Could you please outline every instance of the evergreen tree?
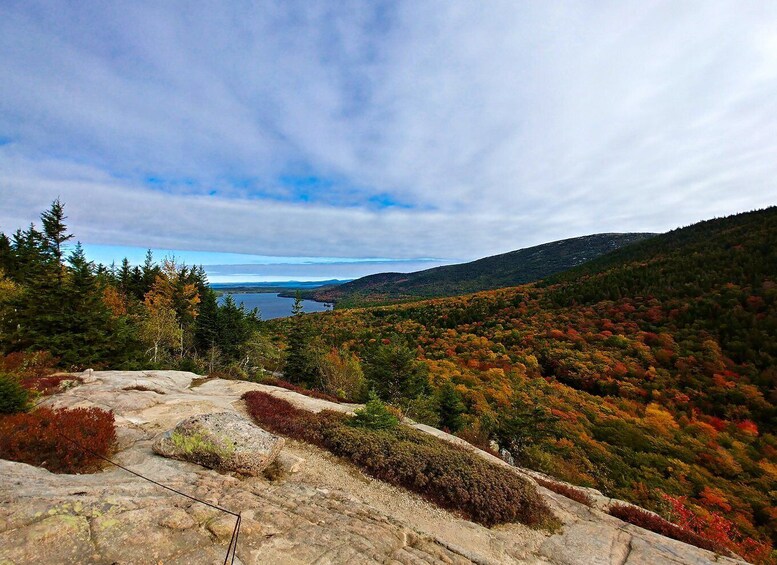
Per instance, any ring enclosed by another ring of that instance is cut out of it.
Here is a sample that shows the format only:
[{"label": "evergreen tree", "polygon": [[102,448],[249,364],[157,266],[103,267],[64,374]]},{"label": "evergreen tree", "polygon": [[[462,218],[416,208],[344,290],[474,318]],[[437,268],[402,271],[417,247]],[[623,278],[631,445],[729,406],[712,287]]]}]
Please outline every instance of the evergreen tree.
[{"label": "evergreen tree", "polygon": [[111,360],[111,319],[110,314],[102,299],[102,293],[91,263],[87,261],[79,243],[69,258],[70,268],[65,271],[61,283],[58,274],[51,269],[40,268],[29,277],[24,289],[14,301],[13,315],[9,316],[12,324],[11,345],[12,350],[32,349],[48,351],[69,366],[84,366]]},{"label": "evergreen tree", "polygon": [[365,376],[380,398],[395,405],[400,406],[426,392],[428,388],[427,370],[424,364],[416,360],[416,356],[414,351],[403,345],[390,343],[381,345],[367,356],[365,367]]},{"label": "evergreen tree", "polygon": [[120,266],[116,277],[118,286],[122,293],[129,295],[131,291],[131,286],[132,274],[129,260],[125,257],[122,261],[121,266]]},{"label": "evergreen tree", "polygon": [[43,228],[43,239],[46,253],[58,264],[63,264],[63,245],[74,237],[72,234],[67,234],[67,227],[63,221],[67,218],[64,214],[64,206],[58,198],[51,205],[50,209],[41,215],[41,220]]},{"label": "evergreen tree", "polygon": [[200,291],[201,301],[199,305],[199,314],[196,319],[195,324],[195,336],[194,334],[195,347],[199,354],[203,354],[216,345],[218,332],[218,305],[216,295],[212,289],[205,287]]},{"label": "evergreen tree", "polygon": [[23,231],[19,228],[12,237],[12,246],[14,258],[10,269],[7,274],[17,282],[23,283],[28,279],[34,276],[44,269],[45,257],[43,234],[36,229],[34,224],[30,224],[29,228]]},{"label": "evergreen tree", "polygon": [[239,359],[242,345],[251,335],[253,328],[251,320],[251,314],[246,312],[242,304],[238,306],[231,295],[227,295],[222,305],[218,308],[217,319],[217,333],[216,344],[224,356],[233,361]]},{"label": "evergreen tree", "polygon": [[6,273],[10,273],[13,269],[14,263],[14,257],[10,239],[4,233],[0,232],[0,270]]},{"label": "evergreen tree", "polygon": [[288,349],[284,372],[285,378],[291,382],[304,384],[308,386],[313,386],[318,378],[312,362],[309,346],[310,334],[307,322],[304,317],[301,294],[297,291],[292,309],[291,326],[288,338]]},{"label": "evergreen tree", "polygon": [[79,241],[68,259],[70,265],[66,291],[69,304],[66,323],[70,328],[73,343],[69,347],[73,351],[62,353],[63,361],[69,361],[76,365],[90,365],[110,359],[112,329],[111,324],[111,315],[102,298],[102,290],[92,262],[88,262]]},{"label": "evergreen tree", "polygon": [[148,248],[145,258],[144,263],[141,269],[140,291],[141,295],[141,299],[146,293],[150,291],[153,286],[157,276],[160,274],[161,270],[159,266],[155,264],[153,257],[153,252]]},{"label": "evergreen tree", "polygon": [[461,416],[467,410],[460,395],[456,390],[452,383],[446,381],[437,392],[439,407],[439,411],[440,427],[447,429],[453,434],[460,429],[463,423]]}]

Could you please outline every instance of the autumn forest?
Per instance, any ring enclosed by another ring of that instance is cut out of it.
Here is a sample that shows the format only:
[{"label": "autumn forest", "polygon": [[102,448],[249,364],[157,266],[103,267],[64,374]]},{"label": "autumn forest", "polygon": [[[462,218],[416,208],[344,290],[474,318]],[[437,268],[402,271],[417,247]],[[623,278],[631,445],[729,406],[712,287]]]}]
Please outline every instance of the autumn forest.
[{"label": "autumn forest", "polygon": [[148,255],[145,264],[93,265],[67,229],[65,207],[57,200],[41,217],[42,222],[0,237],[0,330],[2,391],[31,371],[94,368],[174,368],[231,378],[272,382],[347,401],[364,401],[372,393],[410,418],[451,431],[475,445],[498,450],[522,466],[641,505],[756,562],[771,562],[772,546],[777,540],[777,207],[711,220],[637,242],[536,283],[474,294],[370,308],[351,308],[268,321],[227,299],[220,305],[203,269]]}]

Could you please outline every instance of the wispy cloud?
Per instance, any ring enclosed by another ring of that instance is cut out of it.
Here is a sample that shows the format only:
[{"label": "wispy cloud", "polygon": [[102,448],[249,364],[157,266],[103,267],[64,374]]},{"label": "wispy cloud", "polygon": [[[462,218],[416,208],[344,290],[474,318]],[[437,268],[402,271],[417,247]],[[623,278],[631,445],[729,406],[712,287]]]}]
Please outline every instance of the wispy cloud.
[{"label": "wispy cloud", "polygon": [[592,2],[548,3],[392,2],[134,3],[10,1],[0,5],[0,229],[29,223],[58,194],[66,201],[71,224],[78,237],[90,243],[286,256],[468,259],[566,237],[604,231],[660,231],[709,217],[777,203],[777,4],[766,2]]}]

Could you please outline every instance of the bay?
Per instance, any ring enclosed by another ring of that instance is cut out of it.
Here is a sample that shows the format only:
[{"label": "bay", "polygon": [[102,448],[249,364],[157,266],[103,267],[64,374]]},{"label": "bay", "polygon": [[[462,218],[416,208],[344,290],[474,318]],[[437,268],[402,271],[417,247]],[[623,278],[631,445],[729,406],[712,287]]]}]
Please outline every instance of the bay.
[{"label": "bay", "polygon": [[[250,310],[254,308],[259,308],[262,320],[266,320],[291,316],[294,298],[286,298],[273,293],[235,293],[231,295],[236,303],[245,305],[246,310]],[[307,313],[327,311],[331,309],[331,304],[324,303],[308,300],[302,300],[303,312]],[[223,303],[226,294],[219,298],[219,304]]]}]

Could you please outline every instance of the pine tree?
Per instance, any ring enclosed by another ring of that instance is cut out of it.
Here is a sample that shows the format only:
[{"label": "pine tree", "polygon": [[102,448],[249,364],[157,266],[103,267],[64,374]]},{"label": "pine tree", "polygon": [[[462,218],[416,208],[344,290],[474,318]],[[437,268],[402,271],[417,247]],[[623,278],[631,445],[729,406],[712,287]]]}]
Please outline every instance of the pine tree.
[{"label": "pine tree", "polygon": [[195,336],[194,334],[195,347],[199,354],[203,354],[216,345],[218,330],[218,305],[215,293],[211,288],[205,288],[200,291],[201,299],[199,306],[199,314],[196,319],[195,324]]},{"label": "pine tree", "polygon": [[153,257],[153,253],[151,249],[148,249],[145,257],[144,263],[140,271],[142,276],[140,281],[141,287],[141,299],[146,293],[150,291],[153,286],[157,276],[160,274],[161,270],[159,266],[155,264]]},{"label": "pine tree", "polygon": [[310,336],[307,323],[304,318],[301,294],[297,291],[292,309],[291,326],[288,338],[288,352],[284,372],[285,378],[291,382],[304,384],[308,386],[314,386],[317,376],[311,358],[309,347]]},{"label": "pine tree", "polygon": [[130,293],[131,289],[131,279],[132,275],[129,260],[125,257],[122,262],[117,274],[117,283],[121,292],[126,295]]},{"label": "pine tree", "polygon": [[6,273],[13,271],[14,257],[10,239],[4,233],[0,232],[0,270]]},{"label": "pine tree", "polygon": [[437,392],[439,407],[440,426],[444,429],[448,429],[452,434],[459,430],[462,426],[462,420],[461,415],[466,412],[466,407],[462,401],[461,396],[456,390],[452,383],[446,381]]},{"label": "pine tree", "polygon": [[425,393],[428,388],[428,382],[426,366],[422,363],[416,360],[415,352],[406,346],[399,344],[382,344],[367,357],[365,365],[365,376],[380,398],[397,406],[401,405]]},{"label": "pine tree", "polygon": [[41,218],[43,229],[43,236],[46,253],[58,264],[63,264],[63,247],[65,243],[73,238],[73,234],[67,234],[67,227],[63,221],[67,218],[64,214],[64,206],[58,198],[51,205],[49,210],[42,213]]},{"label": "pine tree", "polygon": [[224,356],[233,361],[238,359],[241,354],[241,347],[250,336],[253,329],[250,318],[250,314],[246,312],[242,304],[238,306],[231,295],[227,295],[222,305],[218,308],[217,319],[217,335],[216,344]]}]

